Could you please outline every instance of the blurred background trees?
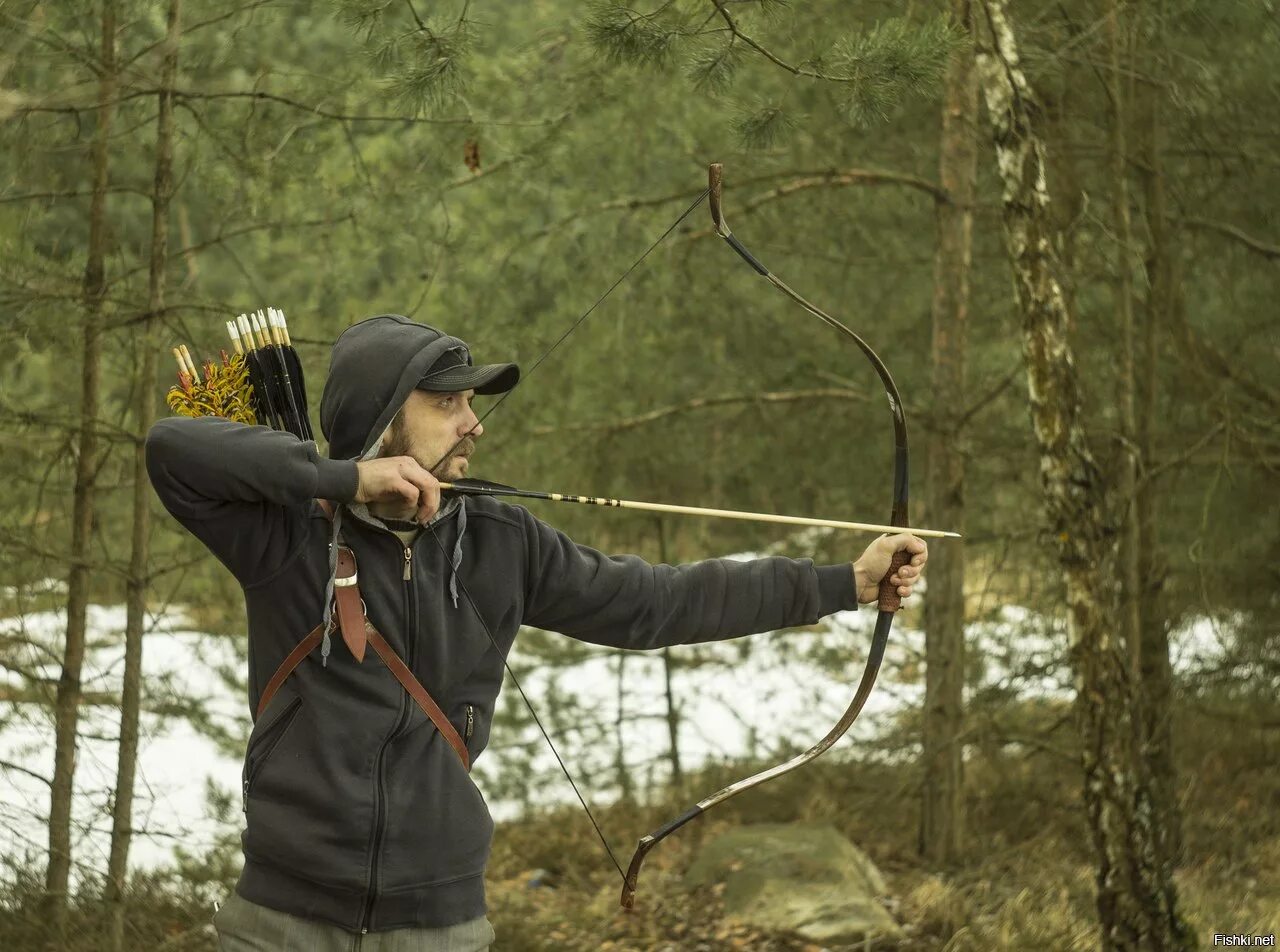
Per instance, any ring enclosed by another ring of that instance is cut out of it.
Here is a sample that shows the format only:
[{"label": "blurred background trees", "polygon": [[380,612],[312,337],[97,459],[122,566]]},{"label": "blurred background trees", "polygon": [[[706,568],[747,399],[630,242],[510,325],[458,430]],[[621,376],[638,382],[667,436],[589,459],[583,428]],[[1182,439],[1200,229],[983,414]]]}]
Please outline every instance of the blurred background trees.
[{"label": "blurred background trees", "polygon": [[[903,865],[953,877],[990,859],[990,836],[1018,840],[976,793],[1002,755],[1060,746],[1076,764],[1080,752],[1056,724],[979,685],[988,660],[964,646],[964,631],[1013,603],[1052,620],[1068,615],[1059,526],[1046,513],[1023,354],[1025,309],[1012,289],[991,115],[979,108],[970,33],[989,38],[987,6],[979,3],[763,2],[428,4],[354,0],[321,6],[260,0],[233,6],[115,2],[29,3],[0,8],[0,431],[4,444],[0,537],[7,617],[53,608],[67,616],[57,645],[0,633],[5,692],[0,724],[48,724],[50,812],[40,890],[56,922],[74,864],[107,877],[106,898],[120,899],[122,863],[73,856],[69,812],[78,711],[88,702],[76,654],[92,646],[89,607],[130,601],[132,645],[142,651],[145,614],[179,600],[231,638],[244,624],[236,583],[165,518],[146,523],[136,504],[138,441],[171,378],[167,347],[185,341],[199,357],[216,357],[225,318],[268,303],[285,308],[317,402],[332,341],[349,323],[380,312],[403,313],[469,339],[479,360],[534,361],[702,191],[707,161],[724,161],[730,219],[749,247],[790,283],[864,335],[887,361],[903,394],[913,438],[913,520],[966,532],[964,547],[934,545],[924,617],[927,697],[897,739],[913,755]],[[1049,224],[1083,403],[1078,410],[1106,505],[1099,526],[1101,592],[1134,689],[1164,857],[1186,870],[1198,862],[1178,816],[1195,805],[1192,762],[1229,731],[1245,764],[1274,763],[1277,644],[1275,471],[1280,461],[1274,303],[1280,246],[1268,200],[1277,190],[1276,20],[1268,5],[1166,1],[1062,5],[1019,0],[1009,8],[1045,153]],[[532,488],[879,521],[887,516],[892,462],[883,399],[867,367],[735,261],[700,211],[683,223],[487,424],[476,474]],[[673,561],[764,549],[827,563],[854,558],[866,541],[832,534],[781,539],[753,526],[562,509],[538,513],[593,547]],[[673,749],[642,778],[608,755],[596,776],[624,803],[661,796],[688,769]],[[1170,638],[1201,619],[1212,620],[1222,651],[1192,679],[1170,676]],[[531,637],[527,664],[555,664],[565,645]],[[606,745],[619,710],[594,713],[596,742]],[[1255,777],[1248,766],[1221,782],[1244,799]],[[663,712],[678,738],[679,700]],[[129,800],[106,791],[106,813]],[[142,683],[137,706],[157,706]]]}]

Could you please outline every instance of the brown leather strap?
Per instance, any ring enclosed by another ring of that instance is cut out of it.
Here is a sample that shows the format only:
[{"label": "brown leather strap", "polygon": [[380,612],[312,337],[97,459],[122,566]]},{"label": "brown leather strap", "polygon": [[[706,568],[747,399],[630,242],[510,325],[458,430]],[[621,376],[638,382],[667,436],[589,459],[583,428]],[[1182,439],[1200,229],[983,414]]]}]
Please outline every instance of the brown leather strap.
[{"label": "brown leather strap", "polygon": [[367,629],[368,640],[384,663],[457,753],[466,770],[470,771],[469,754],[463,740],[424,687],[378,631],[369,623]]},{"label": "brown leather strap", "polygon": [[[464,741],[422,684],[367,618],[359,592],[354,554],[344,546],[339,548],[337,579],[351,579],[347,585],[335,585],[338,621],[345,641],[358,662],[363,662],[366,643],[371,643],[379,657],[405,690],[437,728],[457,754],[466,770],[470,771],[469,755]],[[287,656],[270,679],[259,701],[256,717],[260,717],[274,695],[297,665],[321,642],[323,635],[323,622],[304,638]],[[333,518],[333,506],[328,500],[317,500],[329,518]]]},{"label": "brown leather strap", "polygon": [[344,641],[357,662],[363,662],[366,648],[366,615],[358,585],[358,579],[354,553],[346,546],[339,546],[334,590],[338,621]]},{"label": "brown leather strap", "polygon": [[[363,662],[366,646],[364,623],[365,613],[358,586],[358,579],[354,554],[346,546],[339,546],[334,591],[340,630],[349,650],[358,662]],[[328,500],[316,499],[330,521],[334,520],[334,505]]]},{"label": "brown leather strap", "polygon": [[255,715],[255,720],[262,715],[272,698],[293,670],[322,640],[323,624],[318,626],[311,632],[289,653],[268,682],[260,698]]}]

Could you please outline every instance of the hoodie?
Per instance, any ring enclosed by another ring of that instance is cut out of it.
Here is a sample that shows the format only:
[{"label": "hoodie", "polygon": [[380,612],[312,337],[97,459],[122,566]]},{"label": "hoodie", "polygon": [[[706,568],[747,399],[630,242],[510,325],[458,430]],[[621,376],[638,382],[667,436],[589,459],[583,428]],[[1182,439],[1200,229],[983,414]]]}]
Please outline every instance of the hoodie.
[{"label": "hoodie", "polygon": [[[507,657],[522,626],[556,631],[591,644],[639,650],[724,639],[800,625],[858,604],[849,564],[815,567],[811,560],[770,557],[747,561],[712,559],[678,566],[653,565],[633,555],[609,556],[573,541],[523,508],[488,497],[452,497],[410,545],[355,501],[358,461],[376,456],[389,423],[436,357],[462,341],[396,314],[355,323],[336,340],[321,403],[321,424],[329,455],[289,433],[213,417],[161,419],[148,433],[145,449],[149,478],[166,509],[222,562],[243,588],[248,626],[248,704],[252,714],[271,675],[294,646],[331,613],[337,537],[354,552],[367,615],[440,706],[464,740],[473,764],[485,748]],[[332,638],[297,667],[252,726],[242,773],[244,866],[236,890],[245,899],[286,913],[333,923],[354,933],[456,924],[485,915],[484,873],[494,826],[483,796],[451,747],[372,651],[357,663],[341,638]],[[331,524],[316,498],[339,504]]]}]

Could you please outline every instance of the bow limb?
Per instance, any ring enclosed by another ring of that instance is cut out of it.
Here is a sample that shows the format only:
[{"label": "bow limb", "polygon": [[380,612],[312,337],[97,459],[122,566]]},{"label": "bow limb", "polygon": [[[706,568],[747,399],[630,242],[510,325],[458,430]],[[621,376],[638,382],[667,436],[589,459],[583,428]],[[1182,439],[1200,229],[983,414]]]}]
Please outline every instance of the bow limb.
[{"label": "bow limb", "polygon": [[[507,659],[507,654],[498,641],[460,575],[457,580],[465,600],[481,625],[503,664],[506,671],[587,815],[605,851],[624,882],[625,875],[586,799],[582,794]],[[526,382],[532,374],[628,277],[697,207],[709,195],[709,189],[700,194],[644,251],[533,363],[528,372],[523,375]],[[462,444],[514,391],[507,391],[480,417],[476,424],[429,468],[433,472],[459,448]],[[429,528],[432,539],[446,561],[450,558],[433,523]]]},{"label": "bow limb", "polygon": [[[823,738],[803,753],[785,762],[738,781],[701,800],[688,810],[640,840],[625,876],[621,899],[622,908],[632,909],[641,868],[648,853],[661,841],[711,808],[745,791],[803,766],[829,749],[850,727],[861,711],[872,689],[878,673],[900,597],[890,579],[910,559],[907,550],[900,550],[895,554],[888,570],[880,582],[877,619],[865,667],[853,699],[840,719]],[[803,297],[766,268],[732,233],[724,219],[721,203],[722,166],[713,163],[709,170],[710,209],[717,233],[758,273],[799,306],[852,341],[870,361],[884,386],[893,420],[895,440],[893,498],[889,524],[908,528],[908,445],[905,419],[899,392],[885,364],[870,346],[854,331]]]}]

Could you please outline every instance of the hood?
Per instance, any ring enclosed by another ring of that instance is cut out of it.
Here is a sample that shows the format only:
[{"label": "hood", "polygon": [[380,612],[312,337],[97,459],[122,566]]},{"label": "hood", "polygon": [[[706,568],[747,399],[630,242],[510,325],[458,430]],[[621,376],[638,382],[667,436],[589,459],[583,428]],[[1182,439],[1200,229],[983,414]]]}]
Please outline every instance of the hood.
[{"label": "hood", "polygon": [[[322,393],[320,409],[321,430],[329,445],[328,458],[364,460],[377,455],[385,431],[412,391],[439,357],[453,348],[462,348],[469,364],[471,360],[466,343],[437,329],[400,315],[389,314],[372,317],[350,326],[333,344],[329,374]],[[334,623],[333,598],[343,515],[349,508],[357,518],[381,525],[361,503],[337,506],[331,529],[321,652],[322,665],[327,666]],[[460,525],[451,559],[449,591],[457,608],[457,573],[462,560],[466,512],[459,499],[446,502],[429,525],[456,513]]]},{"label": "hood", "polygon": [[328,443],[328,456],[332,459],[364,459],[376,455],[386,428],[428,370],[445,352],[458,347],[469,353],[465,342],[428,325],[394,314],[384,314],[360,321],[343,332],[333,344],[330,366],[320,403],[321,430]]}]

